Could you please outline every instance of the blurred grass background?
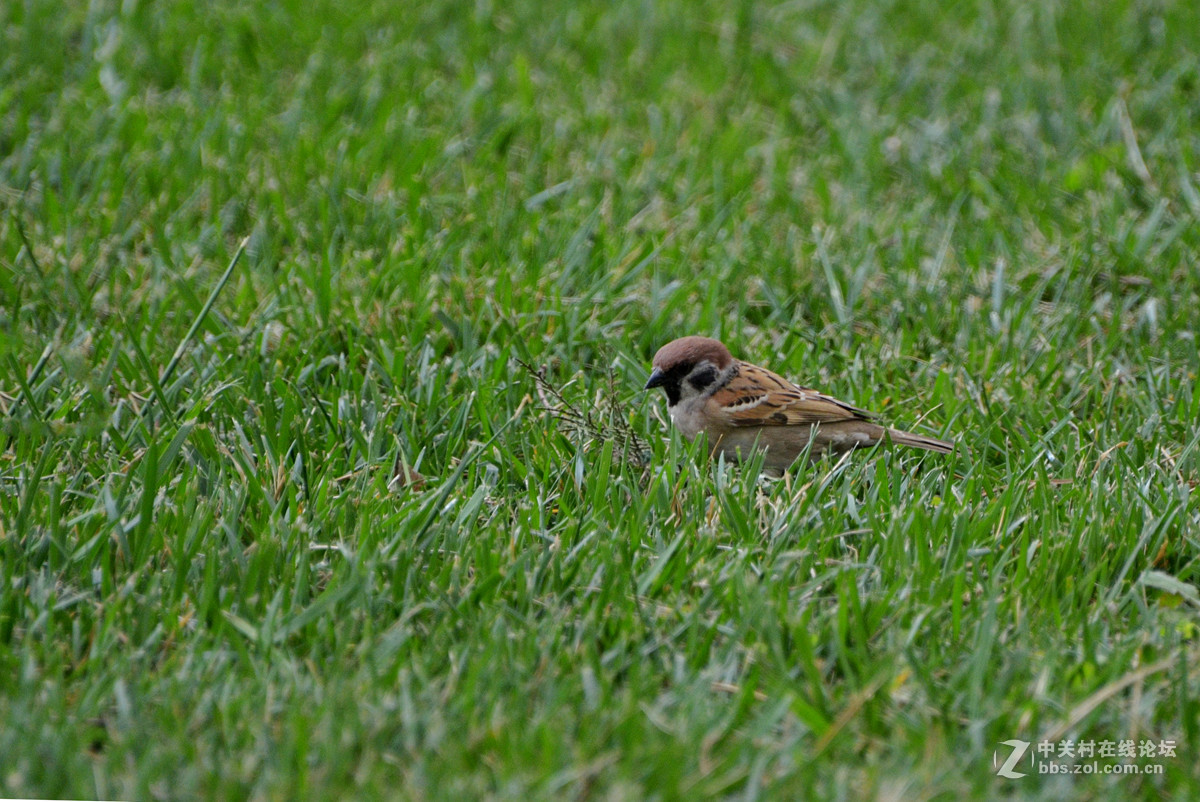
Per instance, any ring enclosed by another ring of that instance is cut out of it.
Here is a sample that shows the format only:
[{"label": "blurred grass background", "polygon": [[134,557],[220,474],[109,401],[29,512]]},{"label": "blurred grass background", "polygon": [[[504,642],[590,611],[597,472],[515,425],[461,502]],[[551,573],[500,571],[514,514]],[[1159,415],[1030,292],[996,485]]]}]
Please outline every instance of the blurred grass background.
[{"label": "blurred grass background", "polygon": [[[1163,0],[1117,2],[459,3],[0,3],[0,795],[105,798],[939,798],[1195,796],[1198,477],[1197,309],[1200,305],[1200,6]],[[799,469],[776,485],[704,460],[666,432],[661,399],[639,393],[654,349],[688,332],[722,337],[738,355],[963,446],[953,459],[885,451]],[[996,777],[993,756],[1002,740],[1176,740],[1180,757],[1100,762],[1162,765],[1163,774]],[[593,409],[593,426],[580,432],[538,408]],[[628,430],[650,446],[650,465],[623,457]],[[521,361],[562,390],[562,402],[545,395]],[[424,481],[394,481],[397,465],[415,467]]]}]

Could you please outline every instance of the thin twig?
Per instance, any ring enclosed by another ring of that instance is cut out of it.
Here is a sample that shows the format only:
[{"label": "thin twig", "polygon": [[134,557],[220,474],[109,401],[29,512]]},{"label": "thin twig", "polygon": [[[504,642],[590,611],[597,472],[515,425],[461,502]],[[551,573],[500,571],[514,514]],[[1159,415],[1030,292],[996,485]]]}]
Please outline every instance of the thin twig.
[{"label": "thin twig", "polygon": [[645,465],[648,446],[629,423],[627,409],[620,398],[617,378],[610,366],[606,371],[606,380],[597,403],[589,403],[585,400],[577,402],[567,398],[560,388],[548,381],[544,368],[539,368],[518,359],[518,363],[534,381],[540,409],[556,420],[568,438],[585,447],[594,442],[612,442],[617,453],[628,462],[640,466]]}]

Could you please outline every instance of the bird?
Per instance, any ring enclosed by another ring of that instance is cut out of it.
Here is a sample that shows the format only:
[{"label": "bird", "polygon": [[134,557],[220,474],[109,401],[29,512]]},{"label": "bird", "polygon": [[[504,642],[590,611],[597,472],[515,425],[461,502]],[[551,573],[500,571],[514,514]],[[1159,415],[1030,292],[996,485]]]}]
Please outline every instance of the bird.
[{"label": "bird", "polygon": [[827,452],[838,453],[874,445],[882,440],[939,453],[952,453],[954,443],[878,424],[876,415],[813,389],[798,386],[765,368],[734,358],[728,348],[716,339],[692,335],[673,340],[657,350],[645,389],[662,388],[666,394],[671,422],[689,442],[702,432],[706,434],[711,454],[734,462],[748,459],[754,451],[765,451],[763,468],[776,476],[789,469],[807,449],[811,461]]}]

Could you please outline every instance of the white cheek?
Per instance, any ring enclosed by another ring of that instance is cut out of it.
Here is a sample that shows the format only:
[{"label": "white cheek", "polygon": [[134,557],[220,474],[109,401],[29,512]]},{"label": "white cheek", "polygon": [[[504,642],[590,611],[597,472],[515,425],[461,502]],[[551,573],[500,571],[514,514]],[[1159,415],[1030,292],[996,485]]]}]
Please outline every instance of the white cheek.
[{"label": "white cheek", "polygon": [[701,392],[694,387],[689,382],[685,381],[680,386],[680,400],[681,404],[700,396]]}]

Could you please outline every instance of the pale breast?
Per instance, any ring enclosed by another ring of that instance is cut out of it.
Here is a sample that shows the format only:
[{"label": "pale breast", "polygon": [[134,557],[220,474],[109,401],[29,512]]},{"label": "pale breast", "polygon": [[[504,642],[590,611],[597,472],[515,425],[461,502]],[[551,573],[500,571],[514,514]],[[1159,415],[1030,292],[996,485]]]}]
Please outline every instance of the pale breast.
[{"label": "pale breast", "polygon": [[702,410],[705,398],[693,398],[682,401],[668,410],[672,423],[686,439],[691,440],[702,430],[704,421]]}]

